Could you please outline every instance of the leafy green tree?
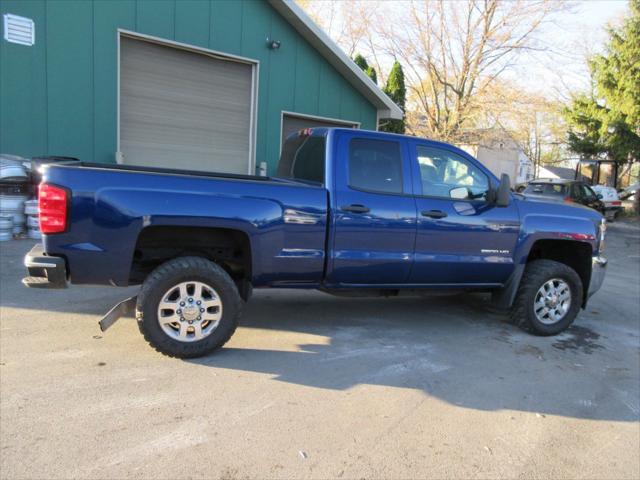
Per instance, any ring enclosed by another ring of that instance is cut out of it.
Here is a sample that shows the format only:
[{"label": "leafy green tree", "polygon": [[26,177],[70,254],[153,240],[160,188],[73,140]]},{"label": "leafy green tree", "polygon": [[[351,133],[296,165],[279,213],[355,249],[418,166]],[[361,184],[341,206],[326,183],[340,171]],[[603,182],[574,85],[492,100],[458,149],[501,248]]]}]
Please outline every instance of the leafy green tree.
[{"label": "leafy green tree", "polygon": [[609,29],[610,38],[606,54],[596,56],[592,60],[594,75],[601,93],[609,104],[615,105],[616,111],[623,115],[630,125],[635,126],[636,130],[640,129],[640,0],[630,0],[630,6],[631,14],[627,19],[621,29]]},{"label": "leafy green tree", "polygon": [[[398,61],[395,61],[388,77],[386,85],[383,90],[402,110],[404,112],[405,111],[406,97],[406,89],[404,72],[401,65]],[[398,120],[387,120],[380,126],[380,130],[388,132],[404,134],[405,132],[405,118]]]},{"label": "leafy green tree", "polygon": [[640,161],[640,0],[630,0],[631,14],[620,29],[610,28],[609,33],[609,40],[604,54],[594,56],[589,61],[593,87],[591,94],[583,94],[575,97],[564,113],[569,126],[567,138],[570,149],[584,157],[591,158],[604,158],[621,162]]},{"label": "leafy green tree", "polygon": [[377,73],[373,67],[368,65],[367,61],[362,55],[358,53],[353,59],[354,63],[360,67],[360,69],[364,71],[367,76],[369,76],[377,85]]}]

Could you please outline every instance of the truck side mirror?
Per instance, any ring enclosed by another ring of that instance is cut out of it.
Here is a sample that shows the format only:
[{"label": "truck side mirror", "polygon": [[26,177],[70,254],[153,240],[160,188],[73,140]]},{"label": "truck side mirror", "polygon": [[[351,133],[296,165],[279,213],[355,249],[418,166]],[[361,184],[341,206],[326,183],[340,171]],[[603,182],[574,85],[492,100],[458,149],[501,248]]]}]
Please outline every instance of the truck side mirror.
[{"label": "truck side mirror", "polygon": [[510,200],[510,178],[508,174],[502,174],[501,177],[500,184],[497,190],[495,198],[495,205],[498,207],[508,207]]}]

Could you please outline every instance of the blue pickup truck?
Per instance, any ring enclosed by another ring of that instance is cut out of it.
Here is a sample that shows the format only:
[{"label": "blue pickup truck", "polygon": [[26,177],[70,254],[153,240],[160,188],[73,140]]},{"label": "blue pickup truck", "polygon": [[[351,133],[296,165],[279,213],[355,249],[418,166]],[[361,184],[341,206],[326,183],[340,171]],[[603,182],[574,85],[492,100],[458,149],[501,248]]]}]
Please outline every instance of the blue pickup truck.
[{"label": "blue pickup truck", "polygon": [[180,358],[202,356],[222,346],[234,333],[244,302],[249,300],[253,288],[304,288],[342,295],[397,295],[400,291],[423,292],[428,289],[487,291],[498,305],[510,309],[513,323],[537,335],[554,335],[566,329],[603,281],[607,262],[603,257],[605,222],[600,214],[586,207],[529,200],[511,191],[508,175],[499,180],[474,158],[454,146],[420,138],[350,129],[318,128],[302,130],[285,141],[277,173],[273,178],[99,164],[53,165],[43,167],[39,198],[43,245],[37,245],[24,259],[29,274],[22,283],[35,288],[64,288],[69,283],[120,286],[141,285],[138,295],[118,304],[100,323],[104,330],[128,309],[135,310],[137,322],[147,341],[161,353]]}]

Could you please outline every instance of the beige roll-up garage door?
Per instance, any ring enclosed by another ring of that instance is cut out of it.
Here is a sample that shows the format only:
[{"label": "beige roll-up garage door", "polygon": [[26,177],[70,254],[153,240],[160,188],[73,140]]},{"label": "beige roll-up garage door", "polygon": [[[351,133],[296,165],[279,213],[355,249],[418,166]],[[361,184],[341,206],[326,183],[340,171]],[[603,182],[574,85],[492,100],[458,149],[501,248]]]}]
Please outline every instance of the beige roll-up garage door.
[{"label": "beige roll-up garage door", "polygon": [[354,122],[337,120],[331,120],[323,118],[319,118],[310,116],[302,116],[291,113],[282,113],[282,129],[281,146],[288,135],[302,129],[317,127],[331,127],[354,128],[358,128],[359,124]]},{"label": "beige roll-up garage door", "polygon": [[120,48],[120,149],[124,164],[246,174],[251,171],[252,141],[252,91],[253,65],[246,63],[223,59],[204,54],[122,36]]}]

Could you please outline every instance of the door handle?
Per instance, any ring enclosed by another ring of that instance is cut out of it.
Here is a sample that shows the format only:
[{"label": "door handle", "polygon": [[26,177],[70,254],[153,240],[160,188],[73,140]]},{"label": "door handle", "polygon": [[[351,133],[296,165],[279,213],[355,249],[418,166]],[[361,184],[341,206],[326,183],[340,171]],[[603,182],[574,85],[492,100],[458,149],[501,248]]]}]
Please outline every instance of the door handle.
[{"label": "door handle", "polygon": [[367,213],[371,210],[369,208],[363,205],[359,204],[353,204],[349,205],[343,206],[341,208],[342,211],[356,213]]},{"label": "door handle", "polygon": [[447,217],[447,213],[444,212],[440,210],[425,210],[421,212],[421,216],[435,218],[437,219]]}]

